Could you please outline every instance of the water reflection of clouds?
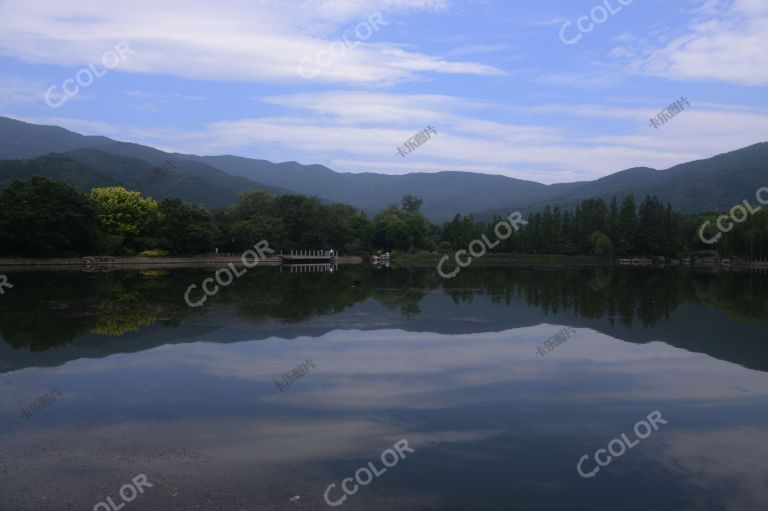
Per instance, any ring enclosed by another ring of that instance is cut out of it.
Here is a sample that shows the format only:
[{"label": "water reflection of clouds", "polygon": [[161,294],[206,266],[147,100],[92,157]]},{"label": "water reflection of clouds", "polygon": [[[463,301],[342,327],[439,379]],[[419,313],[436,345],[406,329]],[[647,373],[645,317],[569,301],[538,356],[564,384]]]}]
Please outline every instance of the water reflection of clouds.
[{"label": "water reflection of clouds", "polygon": [[[583,328],[546,357],[539,356],[535,348],[563,326],[544,324],[501,332],[453,336],[395,330],[364,331],[340,329],[316,338],[275,339],[229,344],[200,343],[165,346],[132,354],[72,362],[60,370],[57,379],[79,378],[92,383],[108,378],[115,384],[102,396],[117,396],[134,411],[174,404],[172,418],[81,426],[76,433],[59,424],[39,424],[57,445],[45,452],[35,448],[23,454],[23,446],[36,442],[51,446],[32,432],[13,432],[0,441],[0,448],[13,460],[25,454],[41,475],[52,458],[80,461],[113,472],[115,459],[130,453],[137,465],[190,478],[216,480],[219,470],[241,469],[249,475],[301,465],[299,479],[322,485],[335,479],[324,462],[373,458],[384,447],[405,436],[415,447],[462,442],[479,458],[493,454],[486,441],[495,438],[501,447],[518,446],[523,460],[537,456],[543,442],[575,437],[605,441],[622,432],[616,417],[593,413],[609,409],[634,416],[638,408],[647,413],[656,408],[672,415],[682,407],[716,414],[743,404],[762,406],[768,396],[768,375],[660,343],[632,344]],[[765,506],[767,432],[753,425],[759,418],[747,416],[741,416],[721,428],[694,432],[677,420],[641,449],[645,456],[690,487],[692,494],[714,497],[731,511]],[[531,409],[543,415],[510,423],[484,421],[481,417],[462,420],[462,428],[455,428],[456,417],[470,417],[469,407],[490,409],[497,404],[512,412]],[[316,369],[284,393],[276,392],[273,381],[306,358],[315,362]],[[180,386],[160,392],[131,392],[149,384],[147,379],[116,376],[138,374],[180,376]],[[211,396],[230,396],[239,403],[233,407],[213,408],[213,417],[200,417],[202,400],[214,401]],[[440,425],[430,422],[428,411],[451,410],[453,419]],[[614,468],[633,474],[630,458]],[[199,460],[205,460],[207,476],[200,475]],[[82,395],[74,392],[67,395],[75,403]],[[709,504],[703,500],[694,504],[705,510]],[[542,485],[553,481],[542,474]],[[505,431],[494,430],[500,423]]]},{"label": "water reflection of clouds", "polygon": [[[497,435],[497,431],[415,431],[407,424],[386,419],[334,419],[278,414],[260,417],[192,417],[153,421],[128,420],[73,426],[62,424],[43,424],[38,427],[9,433],[0,437],[0,447],[5,459],[25,460],[3,479],[5,487],[17,489],[19,502],[33,502],[32,493],[39,493],[42,480],[47,482],[43,493],[55,503],[59,494],[70,503],[89,504],[95,491],[110,487],[125,474],[147,473],[150,480],[184,495],[171,501],[177,510],[186,497],[190,509],[228,487],[246,503],[275,504],[279,499],[265,490],[263,486],[281,486],[289,496],[300,492],[306,501],[320,503],[323,489],[339,476],[327,463],[348,463],[354,467],[378,458],[382,450],[405,437],[416,451],[440,444],[455,444],[476,442]],[[425,501],[433,501],[435,496],[415,490],[406,493],[385,484],[380,484],[362,501],[370,506],[372,497],[411,503],[398,509],[424,509]],[[167,509],[158,498],[165,497],[156,493],[151,496],[153,509]],[[90,475],[85,482],[82,477],[84,471]]]},{"label": "water reflection of clouds", "polygon": [[[587,329],[579,329],[575,336],[547,357],[536,355],[535,346],[562,327],[554,325],[540,325],[535,327],[492,333],[450,336],[431,333],[416,333],[397,330],[363,331],[334,331],[317,338],[300,337],[290,341],[278,339],[224,345],[201,343],[162,347],[132,355],[121,355],[73,364],[65,371],[97,373],[129,368],[156,370],[167,368],[191,368],[213,377],[259,382],[270,389],[275,379],[304,359],[313,359],[318,369],[289,392],[275,398],[305,401],[304,406],[332,406],[352,409],[372,407],[409,406],[408,397],[416,395],[437,397],[451,391],[507,383],[527,383],[533,394],[514,397],[546,402],[615,400],[693,400],[710,401],[719,399],[765,397],[768,392],[765,374],[659,343],[639,344],[626,343]],[[443,405],[461,405],[460,396],[453,394]],[[552,384],[564,386],[558,394],[549,392]],[[536,383],[547,386],[548,391],[536,393]],[[271,392],[261,399],[272,399]]]},{"label": "water reflection of clouds", "polygon": [[[134,357],[119,357],[123,364],[139,364],[148,369],[166,367],[192,367],[213,377],[254,381],[269,387],[282,374],[304,359],[312,359],[318,368],[290,391],[278,396],[266,392],[260,399],[313,408],[358,409],[395,407],[422,408],[459,406],[491,397],[460,392],[491,385],[525,385],[526,393],[507,397],[538,402],[659,401],[688,400],[728,404],[739,400],[768,397],[766,374],[660,343],[638,344],[626,343],[584,328],[547,357],[538,356],[534,347],[562,327],[555,325],[540,326],[490,333],[452,336],[396,330],[364,331],[334,331],[317,338],[302,337],[289,341],[273,339],[224,345],[200,343],[182,346],[165,346]],[[88,370],[107,370],[120,362],[92,361]]]},{"label": "water reflection of clouds", "polygon": [[740,511],[764,509],[768,506],[768,464],[766,460],[768,441],[768,429],[746,426],[708,430],[676,430],[672,428],[661,438],[664,448],[656,454],[656,460],[670,472],[682,476],[691,490],[691,498],[700,509],[710,509],[712,497],[722,504],[722,509],[730,511]]}]

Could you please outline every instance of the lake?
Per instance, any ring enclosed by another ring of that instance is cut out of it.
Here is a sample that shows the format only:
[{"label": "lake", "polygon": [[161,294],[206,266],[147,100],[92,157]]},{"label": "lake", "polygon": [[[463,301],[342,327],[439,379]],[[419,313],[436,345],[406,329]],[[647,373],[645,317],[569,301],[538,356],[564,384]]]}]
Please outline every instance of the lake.
[{"label": "lake", "polygon": [[669,269],[470,267],[451,280],[442,280],[433,269],[398,269],[351,266],[332,272],[294,273],[276,268],[254,268],[199,307],[186,306],[184,291],[214,274],[212,270],[6,273],[12,285],[0,298],[0,508],[11,510],[390,510],[757,510],[768,503],[768,274]]}]

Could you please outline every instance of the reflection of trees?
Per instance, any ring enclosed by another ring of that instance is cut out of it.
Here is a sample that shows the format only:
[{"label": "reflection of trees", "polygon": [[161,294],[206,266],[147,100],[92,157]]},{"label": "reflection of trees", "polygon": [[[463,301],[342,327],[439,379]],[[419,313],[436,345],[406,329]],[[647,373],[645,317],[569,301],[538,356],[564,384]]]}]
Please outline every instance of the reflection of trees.
[{"label": "reflection of trees", "polygon": [[691,293],[695,299],[696,303],[706,307],[719,309],[733,319],[742,323],[748,323],[768,318],[768,278],[762,275],[746,273],[729,273],[718,275],[718,278],[698,278],[691,281]]},{"label": "reflection of trees", "polygon": [[119,336],[129,332],[137,331],[143,326],[153,324],[158,318],[153,306],[144,302],[137,292],[119,294],[115,297],[106,298],[98,303],[97,324],[91,329],[91,333],[112,336]]},{"label": "reflection of trees", "polygon": [[32,272],[13,274],[13,296],[9,293],[0,298],[0,334],[5,341],[15,347],[28,347],[33,350],[44,350],[51,347],[67,344],[83,334],[91,333],[114,336],[137,330],[143,326],[154,323],[160,313],[164,318],[164,324],[179,324],[182,318],[199,313],[184,305],[183,295],[187,285],[187,278],[149,279],[140,276],[138,272],[125,271],[106,273],[52,272]]},{"label": "reflection of trees", "polygon": [[[94,323],[94,318],[82,313],[82,307],[88,300],[90,296],[99,296],[99,278],[84,279],[82,274],[68,272],[59,274],[22,273],[13,275],[13,294],[8,293],[0,298],[0,334],[9,343],[15,347],[27,346],[34,351],[43,350],[53,345],[64,344],[79,336],[88,332]],[[71,309],[80,308],[79,312]]]},{"label": "reflection of trees", "polygon": [[352,268],[332,273],[310,273],[296,274],[285,272],[280,272],[273,268],[257,268],[251,270],[227,288],[223,288],[214,300],[234,304],[242,318],[258,323],[274,319],[286,322],[296,322],[318,315],[340,312],[353,305],[368,298],[371,294],[370,281],[367,277],[367,268]]},{"label": "reflection of trees", "polygon": [[39,317],[40,315],[33,312],[4,310],[0,315],[0,333],[4,340],[16,348],[27,347],[32,351],[43,351],[55,345],[63,345],[81,335],[89,333],[88,318],[79,317],[67,312],[52,312],[46,316],[44,320]]},{"label": "reflection of trees", "polygon": [[406,316],[416,316],[422,313],[418,303],[425,297],[425,293],[417,290],[409,289],[376,289],[373,294],[374,299],[391,310],[399,308],[402,314]]},{"label": "reflection of trees", "polygon": [[[400,308],[404,315],[417,315],[421,313],[418,304],[424,296],[423,290],[431,276],[425,271],[409,270],[374,271],[369,267],[344,267],[342,271],[331,273],[312,273],[296,274],[285,272],[281,273],[272,268],[259,268],[251,270],[234,284],[222,290],[214,300],[235,304],[241,317],[250,321],[259,322],[274,320],[289,322],[301,321],[313,316],[340,312],[371,297],[391,309]],[[438,281],[432,277],[431,288],[437,287]]]},{"label": "reflection of trees", "polygon": [[503,268],[472,268],[463,270],[456,278],[444,281],[443,286],[456,303],[472,301],[473,295],[489,294],[495,303],[510,303],[515,296],[524,298],[528,304],[539,308],[547,314],[566,310],[587,318],[600,318],[607,315],[611,322],[617,320],[623,325],[630,328],[636,319],[646,328],[653,327],[660,321],[667,321],[680,302],[689,302],[720,310],[732,318],[741,321],[768,320],[768,279],[760,275],[744,273],[730,273],[704,274],[682,269],[625,269],[609,267],[593,268],[546,270]]},{"label": "reflection of trees", "polygon": [[435,273],[413,268],[397,268],[374,272],[373,277],[373,289],[372,296],[378,302],[391,310],[400,309],[401,314],[407,317],[413,317],[422,314],[419,304],[426,294],[425,290],[438,288],[439,282]]},{"label": "reflection of trees", "polygon": [[[609,267],[547,270],[481,267],[464,269],[454,279],[442,280],[433,269],[391,269],[382,271],[359,265],[332,273],[296,274],[260,267],[253,269],[209,299],[206,305],[225,304],[235,308],[242,319],[257,323],[270,321],[299,322],[315,316],[336,313],[371,298],[388,308],[411,318],[422,313],[422,302],[428,291],[442,288],[455,303],[470,303],[480,297],[489,296],[493,303],[510,305],[520,299],[550,315],[567,311],[582,317],[596,319],[607,317],[610,322],[630,327],[637,321],[646,328],[668,320],[680,302],[686,302],[721,311],[737,321],[746,322],[768,319],[768,279],[760,275],[741,273],[706,274],[683,269],[668,270],[626,269]],[[67,343],[84,334],[119,336],[159,322],[165,326],[178,326],[191,316],[205,315],[208,307],[190,308],[184,303],[184,293],[190,284],[199,285],[215,271],[210,269],[174,270],[157,274],[131,271],[91,274],[68,272],[33,272],[13,274],[13,291],[0,297],[0,335],[13,346],[40,350]]]}]

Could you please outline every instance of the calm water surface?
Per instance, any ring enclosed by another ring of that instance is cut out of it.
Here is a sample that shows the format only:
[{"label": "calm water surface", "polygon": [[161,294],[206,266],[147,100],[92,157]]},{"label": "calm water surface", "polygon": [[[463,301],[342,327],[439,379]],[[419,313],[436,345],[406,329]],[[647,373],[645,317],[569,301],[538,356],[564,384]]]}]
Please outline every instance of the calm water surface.
[{"label": "calm water surface", "polygon": [[[433,271],[345,267],[334,273],[292,274],[273,268],[255,268],[196,310],[184,305],[184,290],[211,275],[211,270],[7,273],[15,287],[0,297],[0,510],[89,510],[110,495],[119,506],[118,489],[140,473],[153,484],[123,510],[219,510],[234,511],[331,509],[322,496],[332,483],[331,500],[343,498],[340,482],[371,462],[381,471],[381,453],[403,438],[414,451],[334,509],[353,510],[765,510],[768,500],[768,275],[664,270],[472,268],[445,282]],[[584,472],[597,468],[593,454],[623,434],[635,440],[634,425],[656,410],[667,423],[589,478],[580,477],[576,466],[585,454]],[[275,383],[302,363],[310,364],[293,384]],[[567,327],[569,337],[550,351],[543,344]]]}]

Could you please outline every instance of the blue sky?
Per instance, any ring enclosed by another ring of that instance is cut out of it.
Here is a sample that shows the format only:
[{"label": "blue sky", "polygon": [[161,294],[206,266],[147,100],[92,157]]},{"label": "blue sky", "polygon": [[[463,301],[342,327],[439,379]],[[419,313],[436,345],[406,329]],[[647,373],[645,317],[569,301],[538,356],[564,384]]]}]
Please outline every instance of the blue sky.
[{"label": "blue sky", "polygon": [[[0,115],[194,154],[234,154],[277,161],[325,164],[337,171],[397,173],[457,170],[499,174],[546,183],[593,179],[633,166],[663,168],[768,140],[768,0],[283,0],[165,0],[118,2],[107,0],[0,0]],[[404,158],[397,154],[397,147],[428,125],[439,134]],[[649,119],[683,96],[691,106],[656,130]],[[63,95],[63,83],[79,76],[82,86],[69,82],[70,96]],[[96,78],[81,70],[90,64],[101,76]]]}]

